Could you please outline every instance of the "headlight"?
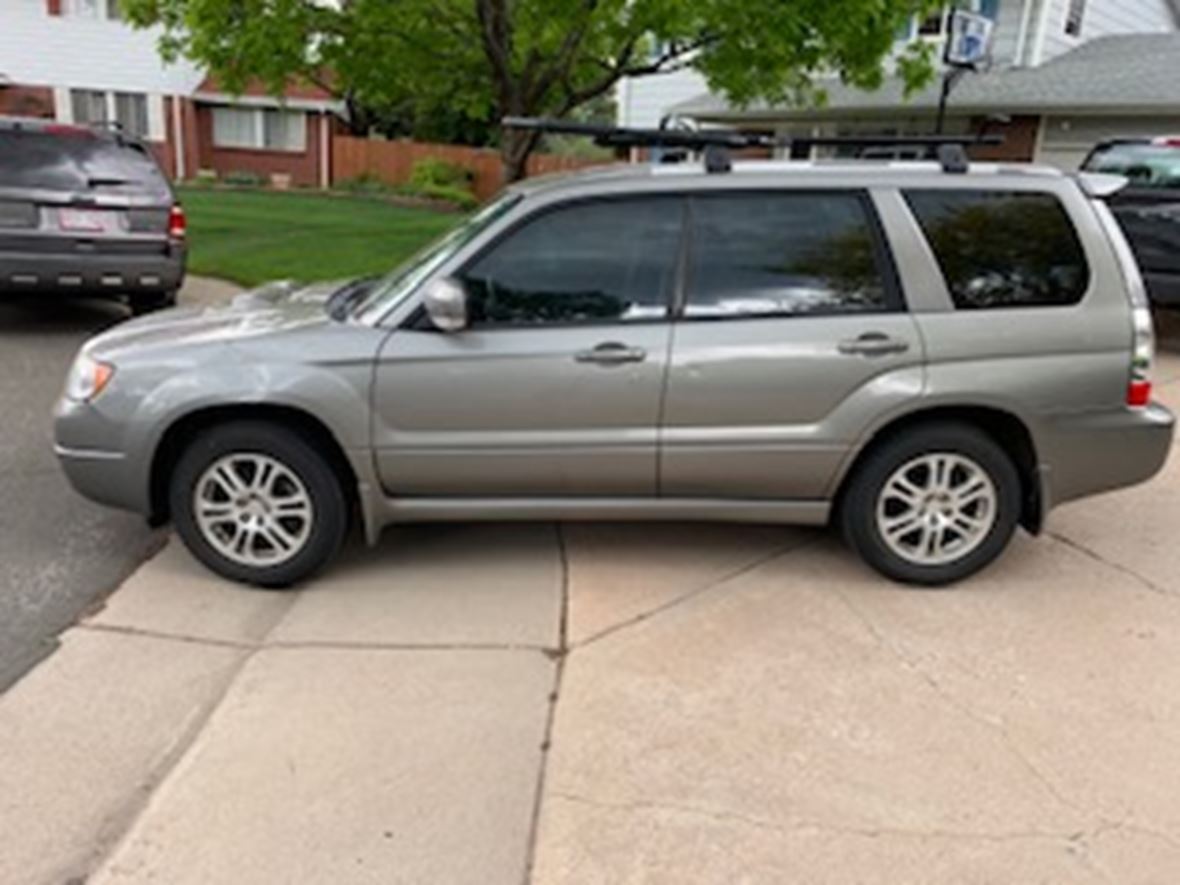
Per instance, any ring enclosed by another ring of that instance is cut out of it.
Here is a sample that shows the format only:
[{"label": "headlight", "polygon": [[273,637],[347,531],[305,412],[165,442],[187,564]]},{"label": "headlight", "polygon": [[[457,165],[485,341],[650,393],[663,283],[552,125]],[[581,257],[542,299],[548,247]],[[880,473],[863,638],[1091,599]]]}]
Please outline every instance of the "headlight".
[{"label": "headlight", "polygon": [[79,402],[86,402],[98,396],[110,381],[114,373],[114,366],[94,359],[86,354],[80,354],[73,364],[66,382],[64,394],[66,398]]}]

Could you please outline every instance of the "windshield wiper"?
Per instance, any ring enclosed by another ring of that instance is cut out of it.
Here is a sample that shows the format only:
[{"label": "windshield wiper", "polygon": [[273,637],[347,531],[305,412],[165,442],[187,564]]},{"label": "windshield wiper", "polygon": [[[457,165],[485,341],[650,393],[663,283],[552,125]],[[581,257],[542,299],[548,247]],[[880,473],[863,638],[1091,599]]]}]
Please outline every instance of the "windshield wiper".
[{"label": "windshield wiper", "polygon": [[328,314],[334,321],[343,321],[349,314],[353,306],[370,291],[379,278],[374,276],[360,278],[349,282],[332,294],[325,305]]},{"label": "windshield wiper", "polygon": [[89,177],[87,180],[88,187],[93,188],[105,186],[119,186],[133,183],[130,179],[115,177],[100,176],[96,177]]}]

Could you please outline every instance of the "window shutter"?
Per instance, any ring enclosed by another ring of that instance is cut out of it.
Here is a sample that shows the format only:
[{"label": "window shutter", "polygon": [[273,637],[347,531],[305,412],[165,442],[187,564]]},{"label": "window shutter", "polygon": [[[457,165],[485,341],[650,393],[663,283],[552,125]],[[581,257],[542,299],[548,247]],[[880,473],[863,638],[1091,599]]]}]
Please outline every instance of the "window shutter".
[{"label": "window shutter", "polygon": [[46,0],[46,7],[48,15],[53,16],[60,16],[62,13],[62,0]]}]

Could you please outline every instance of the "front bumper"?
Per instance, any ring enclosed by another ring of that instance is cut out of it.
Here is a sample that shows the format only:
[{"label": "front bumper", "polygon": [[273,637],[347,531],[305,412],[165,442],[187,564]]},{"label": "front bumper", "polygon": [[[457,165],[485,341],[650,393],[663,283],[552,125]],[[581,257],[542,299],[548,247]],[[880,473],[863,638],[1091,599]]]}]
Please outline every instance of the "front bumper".
[{"label": "front bumper", "polygon": [[71,486],[83,496],[107,506],[148,515],[151,509],[149,484],[150,460],[128,451],[124,434],[125,428],[117,421],[101,414],[89,404],[72,401],[63,397],[59,401],[54,412],[54,451]]},{"label": "front bumper", "polygon": [[1164,406],[1154,403],[1143,409],[1124,408],[1105,412],[1060,416],[1053,421],[1044,440],[1038,440],[1043,512],[1067,501],[1141,483],[1150,479],[1163,467],[1171,450],[1176,418]]}]

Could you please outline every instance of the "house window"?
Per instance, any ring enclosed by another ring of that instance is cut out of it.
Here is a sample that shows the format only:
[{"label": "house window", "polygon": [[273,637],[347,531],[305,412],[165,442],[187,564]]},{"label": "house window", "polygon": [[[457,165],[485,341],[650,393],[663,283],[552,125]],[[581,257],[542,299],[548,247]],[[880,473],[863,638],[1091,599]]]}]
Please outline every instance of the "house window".
[{"label": "house window", "polygon": [[1080,36],[1082,28],[1085,5],[1085,0],[1069,0],[1066,16],[1064,29],[1066,34],[1075,37]]},{"label": "house window", "polygon": [[947,15],[945,9],[928,16],[918,23],[917,33],[921,37],[934,37],[941,36],[944,32],[944,28]]},{"label": "house window", "polygon": [[106,124],[109,120],[107,94],[101,91],[75,89],[70,92],[73,122],[81,124],[98,125]]},{"label": "house window", "polygon": [[65,7],[66,13],[73,16],[91,18],[106,18],[112,20],[121,21],[123,17],[120,6],[121,0],[66,0]]},{"label": "house window", "polygon": [[126,133],[135,137],[143,138],[148,136],[149,129],[147,99],[146,95],[134,93],[114,93],[115,109],[115,119]]},{"label": "house window", "polygon": [[306,142],[306,114],[301,111],[294,111],[258,108],[216,107],[213,111],[213,140],[216,147],[256,149],[278,151],[303,152]]},{"label": "house window", "polygon": [[[949,7],[945,7],[940,11],[927,16],[923,19],[913,18],[908,27],[902,34],[903,38],[909,38],[915,36],[926,39],[936,39],[945,36],[947,32],[949,16]],[[957,4],[956,8],[985,16],[993,21],[997,21],[999,10],[999,0],[970,0]]]}]

